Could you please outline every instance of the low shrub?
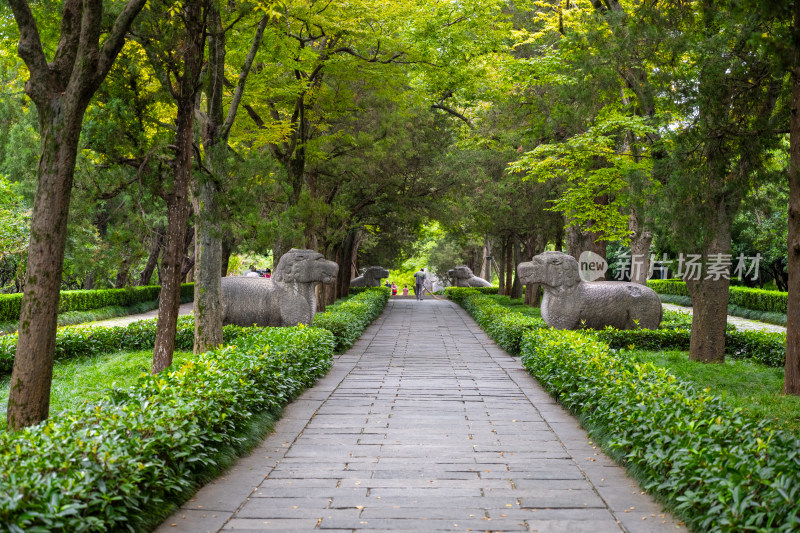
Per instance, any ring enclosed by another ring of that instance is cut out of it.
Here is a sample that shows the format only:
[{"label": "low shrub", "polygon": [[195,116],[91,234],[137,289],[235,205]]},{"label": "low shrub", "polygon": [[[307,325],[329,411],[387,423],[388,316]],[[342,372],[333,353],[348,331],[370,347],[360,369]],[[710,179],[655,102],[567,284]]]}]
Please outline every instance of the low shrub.
[{"label": "low shrub", "polygon": [[486,333],[506,351],[513,355],[519,355],[521,338],[525,331],[548,327],[542,318],[531,317],[513,311],[499,304],[495,299],[485,295],[474,288],[448,288],[446,293],[452,300],[463,307],[476,321]]},{"label": "low shrub", "polygon": [[[750,330],[736,330],[731,327],[726,332],[725,353],[727,357],[738,359],[749,359],[764,365],[774,367],[783,367],[785,363],[786,337],[785,333]],[[607,328],[597,332],[598,338],[609,344],[611,348],[619,349],[624,348],[636,348],[646,350],[663,350],[672,349],[689,350],[691,331],[683,328],[650,330],[645,329],[633,330],[618,330]]]},{"label": "low shrub", "polygon": [[767,422],[748,419],[738,410],[731,411],[720,399],[680,381],[663,369],[648,363],[638,363],[627,353],[613,350],[594,333],[539,329],[525,333],[521,350],[523,364],[553,396],[578,416],[624,462],[634,466],[646,489],[661,495],[696,531],[797,531],[800,526],[800,486],[797,482],[800,471],[800,440],[790,434],[774,430]]},{"label": "low shrub", "polygon": [[[788,293],[784,292],[743,287],[731,286],[729,290],[729,304],[757,311],[786,314],[788,298]],[[690,297],[689,292],[685,282],[678,280],[648,280],[647,285],[658,293],[677,296]]]},{"label": "low shrub", "polygon": [[134,387],[110,391],[97,401],[53,417],[42,424],[16,432],[0,433],[0,522],[13,532],[86,531],[143,531],[154,510],[163,509],[165,501],[186,496],[199,473],[214,462],[214,455],[240,441],[239,430],[258,411],[275,411],[324,374],[331,366],[335,339],[329,331],[301,326],[293,328],[239,328],[236,344],[199,355],[176,371],[142,376]]},{"label": "low shrub", "polygon": [[[160,292],[160,285],[119,289],[61,291],[59,302],[59,314],[71,311],[87,311],[112,306],[126,307],[146,301],[157,300]],[[14,321],[19,320],[22,297],[21,293],[0,296],[0,321]],[[181,298],[193,298],[194,283],[181,284]]]},{"label": "low shrub", "polygon": [[317,314],[312,322],[312,326],[329,330],[334,336],[336,340],[336,350],[339,354],[349,348],[360,336],[363,331],[383,310],[391,295],[391,289],[384,287],[369,288],[342,302],[327,307],[326,312]]},{"label": "low shrub", "polygon": [[[137,321],[123,326],[100,327],[89,325],[60,328],[56,335],[55,360],[61,360],[123,350],[139,350],[152,348],[155,339],[157,318]],[[331,331],[336,338],[337,350],[342,351],[350,347],[365,329],[383,309],[389,297],[389,290],[378,288],[365,292],[342,303],[329,306],[327,312],[318,314],[315,318],[313,325]],[[193,350],[194,323],[192,315],[182,315],[178,319],[175,350]],[[16,349],[18,334],[0,335],[0,375],[11,372]],[[223,327],[224,344],[229,344],[249,329],[231,325]]]}]

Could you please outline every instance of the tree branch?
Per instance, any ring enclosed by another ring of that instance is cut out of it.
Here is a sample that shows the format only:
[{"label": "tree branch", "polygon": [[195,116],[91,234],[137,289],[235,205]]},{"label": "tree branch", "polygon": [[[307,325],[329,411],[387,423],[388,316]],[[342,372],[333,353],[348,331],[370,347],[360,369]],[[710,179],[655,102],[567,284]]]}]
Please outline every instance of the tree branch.
[{"label": "tree branch", "polygon": [[449,107],[442,104],[437,103],[431,105],[431,109],[437,109],[442,110],[456,117],[463,121],[468,125],[470,129],[474,129],[474,127],[471,123],[469,119],[462,114],[455,110]]},{"label": "tree branch", "polygon": [[265,15],[259,23],[253,38],[250,50],[240,73],[238,82],[232,99],[229,107],[227,116],[222,126],[220,135],[222,139],[227,139],[243,95],[246,80],[249,74],[253,62],[261,43],[266,26],[269,20]]},{"label": "tree branch", "polygon": [[26,0],[9,0],[20,34],[20,39],[18,45],[18,53],[25,63],[30,73],[30,77],[27,84],[27,94],[38,104],[46,105],[44,98],[51,84],[49,68],[44,53],[35,19]]},{"label": "tree branch", "polygon": [[117,17],[111,31],[103,43],[98,60],[95,82],[99,85],[109,72],[117,56],[124,44],[126,34],[132,23],[146,3],[146,0],[129,0],[123,9]]}]

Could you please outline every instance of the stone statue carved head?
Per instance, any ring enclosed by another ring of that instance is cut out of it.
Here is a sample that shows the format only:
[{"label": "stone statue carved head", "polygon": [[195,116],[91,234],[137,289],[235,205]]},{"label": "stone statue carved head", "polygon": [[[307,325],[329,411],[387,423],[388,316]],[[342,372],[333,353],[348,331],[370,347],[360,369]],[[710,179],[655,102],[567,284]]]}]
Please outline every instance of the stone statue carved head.
[{"label": "stone statue carved head", "polygon": [[466,280],[475,276],[468,266],[463,265],[461,266],[457,266],[452,269],[448,270],[448,276],[452,279],[457,279]]},{"label": "stone statue carved head", "polygon": [[334,283],[338,270],[338,263],[326,260],[322,254],[312,250],[292,249],[281,257],[272,277],[272,281],[286,283],[317,283],[330,284]]},{"label": "stone statue carved head", "polygon": [[571,287],[580,283],[579,266],[577,261],[571,256],[560,252],[548,251],[534,257],[531,262],[521,263],[518,267],[518,273],[523,284],[540,284],[552,287]]},{"label": "stone statue carved head", "polygon": [[383,267],[377,266],[371,266],[364,271],[363,277],[373,280],[378,280],[389,277],[389,271]]}]

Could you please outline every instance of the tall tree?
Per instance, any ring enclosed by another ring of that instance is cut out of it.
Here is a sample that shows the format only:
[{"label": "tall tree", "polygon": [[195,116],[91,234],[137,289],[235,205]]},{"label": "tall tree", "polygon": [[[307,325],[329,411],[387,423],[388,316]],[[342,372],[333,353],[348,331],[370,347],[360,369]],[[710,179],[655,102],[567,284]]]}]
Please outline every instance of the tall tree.
[{"label": "tall tree", "polygon": [[151,373],[159,373],[172,363],[180,302],[180,289],[190,207],[189,192],[193,171],[195,102],[199,89],[204,57],[207,19],[210,1],[204,0],[188,0],[179,5],[164,2],[159,12],[152,12],[143,22],[137,36],[142,43],[155,70],[160,72],[161,82],[171,95],[176,107],[174,155],[169,164],[169,170],[164,172],[161,194],[167,206],[167,225],[160,272],[161,289],[159,299],[159,310]]},{"label": "tall tree", "polygon": [[66,237],[66,228],[76,157],[84,113],[92,97],[110,70],[125,41],[125,36],[131,24],[145,4],[145,0],[129,0],[115,19],[111,29],[105,27],[102,0],[67,0],[63,3],[60,36],[52,61],[48,62],[35,18],[26,0],[9,0],[20,32],[18,51],[28,68],[30,77],[26,85],[26,92],[38,109],[42,151],[37,176],[37,187],[34,200],[25,294],[22,303],[17,351],[12,376],[7,415],[9,428],[16,429],[39,422],[48,417],[56,328],[56,320]]},{"label": "tall tree", "polygon": [[204,155],[204,172],[196,173],[193,185],[193,203],[196,216],[196,271],[194,307],[195,325],[194,352],[199,353],[218,346],[222,343],[222,318],[220,274],[222,270],[222,232],[219,199],[226,172],[226,162],[229,157],[228,141],[232,127],[240,105],[249,73],[263,38],[264,31],[269,20],[268,16],[263,16],[256,27],[249,50],[240,71],[233,95],[226,114],[223,103],[223,94],[226,81],[226,30],[223,25],[221,13],[216,5],[212,5],[209,14],[209,49],[205,89],[207,106],[206,113],[201,115],[201,137]]}]

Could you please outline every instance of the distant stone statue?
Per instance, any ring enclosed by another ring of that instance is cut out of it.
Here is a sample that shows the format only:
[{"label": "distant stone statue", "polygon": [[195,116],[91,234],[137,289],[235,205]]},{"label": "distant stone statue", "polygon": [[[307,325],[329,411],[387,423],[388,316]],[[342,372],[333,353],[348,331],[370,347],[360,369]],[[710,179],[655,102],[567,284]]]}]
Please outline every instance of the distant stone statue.
[{"label": "distant stone statue", "polygon": [[364,274],[353,279],[349,282],[351,287],[381,287],[381,279],[388,278],[389,274],[388,270],[379,266],[372,266],[367,268]]},{"label": "distant stone statue", "polygon": [[492,287],[491,283],[482,278],[475,276],[469,267],[465,266],[457,266],[452,269],[448,270],[448,276],[452,281],[454,286],[459,287]]},{"label": "distant stone statue", "polygon": [[583,327],[598,329],[611,326],[617,329],[657,329],[662,318],[662,306],[658,295],[651,289],[643,285],[627,282],[602,281],[586,282],[580,278],[578,262],[571,256],[558,252],[546,252],[534,257],[532,261],[519,264],[517,270],[523,284],[542,284],[544,292],[541,308],[541,314],[546,323],[553,328],[574,330]]},{"label": "distant stone statue", "polygon": [[312,250],[293,249],[282,256],[271,278],[235,277],[222,277],[223,323],[244,326],[294,326],[301,323],[310,324],[316,313],[315,287],[320,284],[333,284],[338,270],[338,264],[325,259],[323,255]]}]

